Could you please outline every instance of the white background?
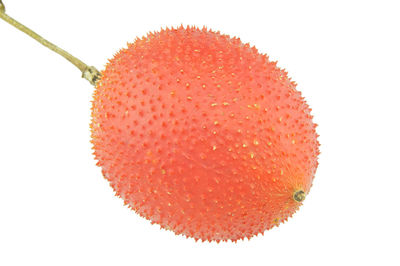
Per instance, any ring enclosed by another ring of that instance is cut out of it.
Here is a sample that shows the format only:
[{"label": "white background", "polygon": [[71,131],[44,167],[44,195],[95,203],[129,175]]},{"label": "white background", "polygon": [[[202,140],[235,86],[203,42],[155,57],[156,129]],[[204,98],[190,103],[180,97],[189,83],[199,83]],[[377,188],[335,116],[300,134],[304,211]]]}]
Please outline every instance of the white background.
[{"label": "white background", "polygon": [[88,63],[102,69],[109,58],[129,41],[165,26],[191,25],[206,26],[249,42],[288,70],[312,108],[321,142],[320,165],[311,191],[302,208],[286,223],[258,237],[236,243],[201,243],[161,230],[122,205],[95,165],[89,141],[90,104],[93,87],[80,77],[79,71],[62,59],[0,20],[0,265],[293,265],[400,265],[399,253],[400,165],[400,71],[399,10],[398,1],[188,1],[127,1],[71,0],[65,1],[43,0],[5,0],[7,13]]}]

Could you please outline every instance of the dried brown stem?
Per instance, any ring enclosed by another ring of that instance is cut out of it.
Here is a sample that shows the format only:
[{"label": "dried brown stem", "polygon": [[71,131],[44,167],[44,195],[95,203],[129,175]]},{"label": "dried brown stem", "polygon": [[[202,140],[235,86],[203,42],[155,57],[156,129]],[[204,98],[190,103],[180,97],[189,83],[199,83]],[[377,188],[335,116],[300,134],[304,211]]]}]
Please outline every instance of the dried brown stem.
[{"label": "dried brown stem", "polygon": [[82,73],[82,77],[89,81],[93,86],[100,79],[101,73],[93,66],[89,66],[81,61],[81,60],[73,56],[64,50],[60,48],[54,44],[48,41],[41,36],[22,24],[6,14],[5,7],[1,0],[0,1],[0,18],[37,41],[46,47],[65,58],[79,69]]}]

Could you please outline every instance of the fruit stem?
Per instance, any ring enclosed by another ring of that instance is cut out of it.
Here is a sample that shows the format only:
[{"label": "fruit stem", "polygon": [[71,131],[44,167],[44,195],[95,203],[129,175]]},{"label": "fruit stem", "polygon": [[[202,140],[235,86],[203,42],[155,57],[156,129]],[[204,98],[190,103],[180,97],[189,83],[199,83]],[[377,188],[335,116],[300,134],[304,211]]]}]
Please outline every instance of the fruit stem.
[{"label": "fruit stem", "polygon": [[80,60],[54,44],[48,41],[30,29],[9,16],[6,13],[5,7],[2,0],[0,0],[0,18],[37,41],[46,47],[65,58],[79,69],[82,73],[82,77],[89,81],[93,86],[100,79],[101,73],[93,66],[89,66],[84,63]]}]

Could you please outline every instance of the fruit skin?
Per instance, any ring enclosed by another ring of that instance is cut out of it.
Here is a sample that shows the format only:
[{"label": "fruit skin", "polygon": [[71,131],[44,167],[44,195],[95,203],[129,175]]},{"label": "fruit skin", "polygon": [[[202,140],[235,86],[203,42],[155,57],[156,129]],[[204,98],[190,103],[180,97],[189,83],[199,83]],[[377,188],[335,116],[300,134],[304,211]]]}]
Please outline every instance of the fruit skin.
[{"label": "fruit skin", "polygon": [[131,208],[139,214],[162,227],[195,239],[214,241],[229,240],[235,241],[261,233],[287,220],[302,205],[293,198],[294,192],[302,190],[308,195],[318,163],[319,145],[310,109],[285,71],[280,69],[264,55],[238,39],[209,30],[183,26],[151,33],[119,51],[108,63],[94,93],[91,128],[94,153],[103,174],[117,194]]}]

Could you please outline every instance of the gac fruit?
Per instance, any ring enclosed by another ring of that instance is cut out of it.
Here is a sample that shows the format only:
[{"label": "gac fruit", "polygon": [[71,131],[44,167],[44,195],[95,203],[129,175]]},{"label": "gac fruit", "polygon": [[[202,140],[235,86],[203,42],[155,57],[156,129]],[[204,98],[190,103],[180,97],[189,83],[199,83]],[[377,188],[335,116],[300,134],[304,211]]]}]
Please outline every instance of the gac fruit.
[{"label": "gac fruit", "polygon": [[108,62],[94,93],[91,128],[94,153],[103,174],[117,194],[126,204],[140,215],[164,228],[197,240],[222,241],[250,238],[287,220],[299,207],[310,189],[318,163],[319,145],[310,109],[286,73],[253,47],[243,43],[239,39],[208,30],[191,27],[179,27],[151,33],[122,49]]}]

